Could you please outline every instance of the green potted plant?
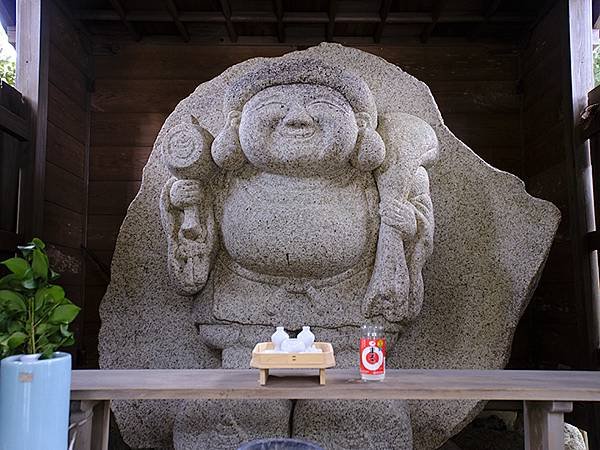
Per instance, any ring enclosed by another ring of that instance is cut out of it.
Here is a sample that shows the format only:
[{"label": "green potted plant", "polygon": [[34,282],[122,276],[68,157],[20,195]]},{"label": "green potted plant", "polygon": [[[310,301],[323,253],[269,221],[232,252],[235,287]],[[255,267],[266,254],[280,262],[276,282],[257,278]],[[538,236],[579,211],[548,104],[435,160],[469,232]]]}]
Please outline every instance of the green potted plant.
[{"label": "green potted plant", "polygon": [[81,310],[66,297],[63,288],[53,283],[60,276],[51,269],[44,243],[39,239],[33,239],[29,244],[19,247],[21,255],[1,262],[10,273],[0,278],[0,358],[0,415],[0,450],[46,450],[67,448],[68,421],[71,371],[71,356],[57,350],[62,347],[74,344],[74,333],[69,330],[69,325]]}]

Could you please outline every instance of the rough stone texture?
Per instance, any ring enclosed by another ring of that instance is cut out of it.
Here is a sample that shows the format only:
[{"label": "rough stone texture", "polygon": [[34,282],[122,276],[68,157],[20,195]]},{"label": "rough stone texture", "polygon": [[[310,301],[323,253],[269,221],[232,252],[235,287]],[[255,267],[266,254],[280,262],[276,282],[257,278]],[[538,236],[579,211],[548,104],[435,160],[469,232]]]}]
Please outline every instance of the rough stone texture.
[{"label": "rough stone texture", "polygon": [[580,430],[576,427],[570,424],[565,423],[564,427],[565,441],[565,450],[587,450],[587,446],[585,442],[584,438]]},{"label": "rough stone texture", "polygon": [[[452,438],[451,446],[447,442],[440,450],[524,450],[524,445],[523,417],[520,413],[516,420],[507,421],[499,417],[507,414],[506,412],[491,412],[484,415],[480,415],[456,436]],[[571,424],[564,423],[564,442],[565,450],[587,450],[584,438],[580,430]]]},{"label": "rough stone texture", "polygon": [[[280,165],[287,152],[265,161],[243,129],[261,124],[227,109],[246,102],[243,86],[255,86],[265,59],[257,58],[232,67],[220,76],[198,87],[166,120],[144,172],[142,187],[121,228],[113,261],[112,280],[101,307],[100,363],[103,368],[168,368],[247,367],[251,345],[267,338],[279,321],[294,331],[310,323],[317,339],[333,341],[339,366],[355,365],[356,327],[364,321],[360,314],[383,313],[381,319],[396,342],[388,358],[388,367],[459,368],[501,368],[506,363],[514,330],[537,281],[559,220],[558,210],[549,203],[528,196],[520,179],[487,165],[447,130],[426,85],[376,56],[339,45],[326,44],[282,57],[283,65],[308,57],[354,73],[344,85],[334,73],[326,83],[306,66],[308,82],[315,79],[328,89],[331,102],[347,100],[353,109],[366,151],[349,166],[346,182],[325,183],[321,180],[339,160],[319,166],[299,157]],[[126,442],[135,447],[171,446],[174,434],[182,446],[218,425],[236,424],[240,443],[251,428],[243,423],[263,409],[223,408],[224,420],[202,421],[210,402],[115,402],[113,408]],[[435,449],[459,430],[481,409],[476,401],[409,402],[414,449]],[[297,402],[292,431],[334,449],[333,443],[367,415],[356,402]],[[318,228],[312,215],[294,207],[295,217],[279,206],[305,204],[307,200],[322,207],[322,223],[333,224],[345,206],[354,208],[343,229],[352,229],[344,240],[333,239],[337,246],[320,253],[313,246],[330,240],[329,227]],[[411,448],[405,402],[389,402],[399,421],[396,429],[379,429],[399,448]],[[406,198],[414,190],[425,212],[417,217],[423,220],[413,240],[402,204],[394,204],[395,196]],[[418,275],[431,248],[427,244],[433,225],[425,180],[428,175],[435,216],[434,251],[423,272],[423,283]],[[409,166],[380,164],[379,134],[388,148]],[[266,91],[276,97],[283,90],[275,85],[288,79],[277,71],[273,82],[258,86],[256,98]],[[426,171],[427,153],[434,132],[440,146],[436,164]],[[323,86],[317,94],[306,88],[294,94],[307,106],[308,96],[324,97]],[[289,264],[281,264],[280,245],[291,245]],[[223,441],[208,448],[229,448],[231,433],[223,431]],[[288,416],[282,422],[274,421],[270,432],[277,436]],[[341,139],[339,152],[345,159],[351,149]],[[329,424],[330,407],[344,421]],[[373,94],[374,106],[364,94],[362,79]],[[170,146],[189,149],[169,157]],[[306,174],[324,171],[307,184]],[[265,189],[273,201],[260,204]],[[390,268],[401,271],[398,278],[389,277]],[[316,277],[320,270],[327,273],[326,283]],[[270,230],[273,210],[280,213]],[[377,200],[381,202],[381,221],[377,216]],[[377,232],[380,245],[366,230]],[[393,148],[395,142],[406,142],[406,147]],[[305,229],[300,235],[293,227],[299,224]],[[159,204],[168,239],[162,230]],[[401,240],[388,231],[395,226]],[[286,236],[299,236],[299,240],[280,240]],[[250,215],[239,215],[248,207],[253,209]],[[333,280],[342,269],[347,276]],[[294,173],[301,181],[292,185]],[[240,126],[240,145],[235,141]],[[350,126],[348,134],[359,133]]]}]

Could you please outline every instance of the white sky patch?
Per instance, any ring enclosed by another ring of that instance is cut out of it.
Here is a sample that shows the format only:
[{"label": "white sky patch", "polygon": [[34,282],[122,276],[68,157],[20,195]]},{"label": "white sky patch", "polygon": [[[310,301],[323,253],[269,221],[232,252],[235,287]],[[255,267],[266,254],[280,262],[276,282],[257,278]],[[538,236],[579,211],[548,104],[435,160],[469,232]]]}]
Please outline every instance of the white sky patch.
[{"label": "white sky patch", "polygon": [[0,59],[14,61],[16,61],[16,51],[14,47],[8,42],[8,38],[4,28],[0,25]]}]

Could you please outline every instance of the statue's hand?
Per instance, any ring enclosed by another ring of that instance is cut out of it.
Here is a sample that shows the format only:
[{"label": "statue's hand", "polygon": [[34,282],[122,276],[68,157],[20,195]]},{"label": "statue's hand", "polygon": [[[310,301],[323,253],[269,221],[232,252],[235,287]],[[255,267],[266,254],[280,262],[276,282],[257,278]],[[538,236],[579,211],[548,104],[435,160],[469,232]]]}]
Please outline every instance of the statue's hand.
[{"label": "statue's hand", "polygon": [[403,238],[396,228],[392,228],[384,222],[380,229],[375,265],[362,306],[362,312],[365,317],[372,317],[381,315],[387,320],[394,322],[406,322],[415,318],[419,311],[411,305],[410,286],[410,276],[406,260]]},{"label": "statue's hand", "polygon": [[414,207],[410,202],[393,199],[388,201],[380,203],[379,210],[381,221],[401,234],[402,239],[409,239],[415,237],[417,230],[417,221]]},{"label": "statue's hand", "polygon": [[178,209],[183,210],[183,220],[179,232],[179,236],[180,240],[203,241],[206,236],[206,231],[202,225],[200,215],[200,208],[202,207],[205,196],[203,187],[197,180],[179,180],[173,183],[170,192],[170,197],[172,205]]},{"label": "statue's hand", "polygon": [[180,209],[184,209],[189,206],[200,205],[203,201],[205,197],[202,184],[197,180],[190,180],[186,179],[184,180],[178,180],[174,182],[170,190],[170,197],[172,205]]},{"label": "statue's hand", "polygon": [[164,186],[161,196],[161,217],[168,241],[168,261],[171,274],[177,285],[184,294],[191,295],[200,291],[204,286],[208,278],[216,251],[217,242],[211,195],[209,190],[199,180],[178,180],[172,177]]}]

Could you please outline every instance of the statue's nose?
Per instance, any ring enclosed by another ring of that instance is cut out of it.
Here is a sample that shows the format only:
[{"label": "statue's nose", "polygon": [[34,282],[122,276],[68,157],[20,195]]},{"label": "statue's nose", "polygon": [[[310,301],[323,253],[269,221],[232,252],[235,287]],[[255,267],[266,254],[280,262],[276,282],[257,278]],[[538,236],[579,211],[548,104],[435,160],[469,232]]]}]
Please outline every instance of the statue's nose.
[{"label": "statue's nose", "polygon": [[292,108],[288,113],[283,120],[283,124],[287,127],[296,128],[304,128],[312,126],[313,120],[304,107],[297,105]]}]

